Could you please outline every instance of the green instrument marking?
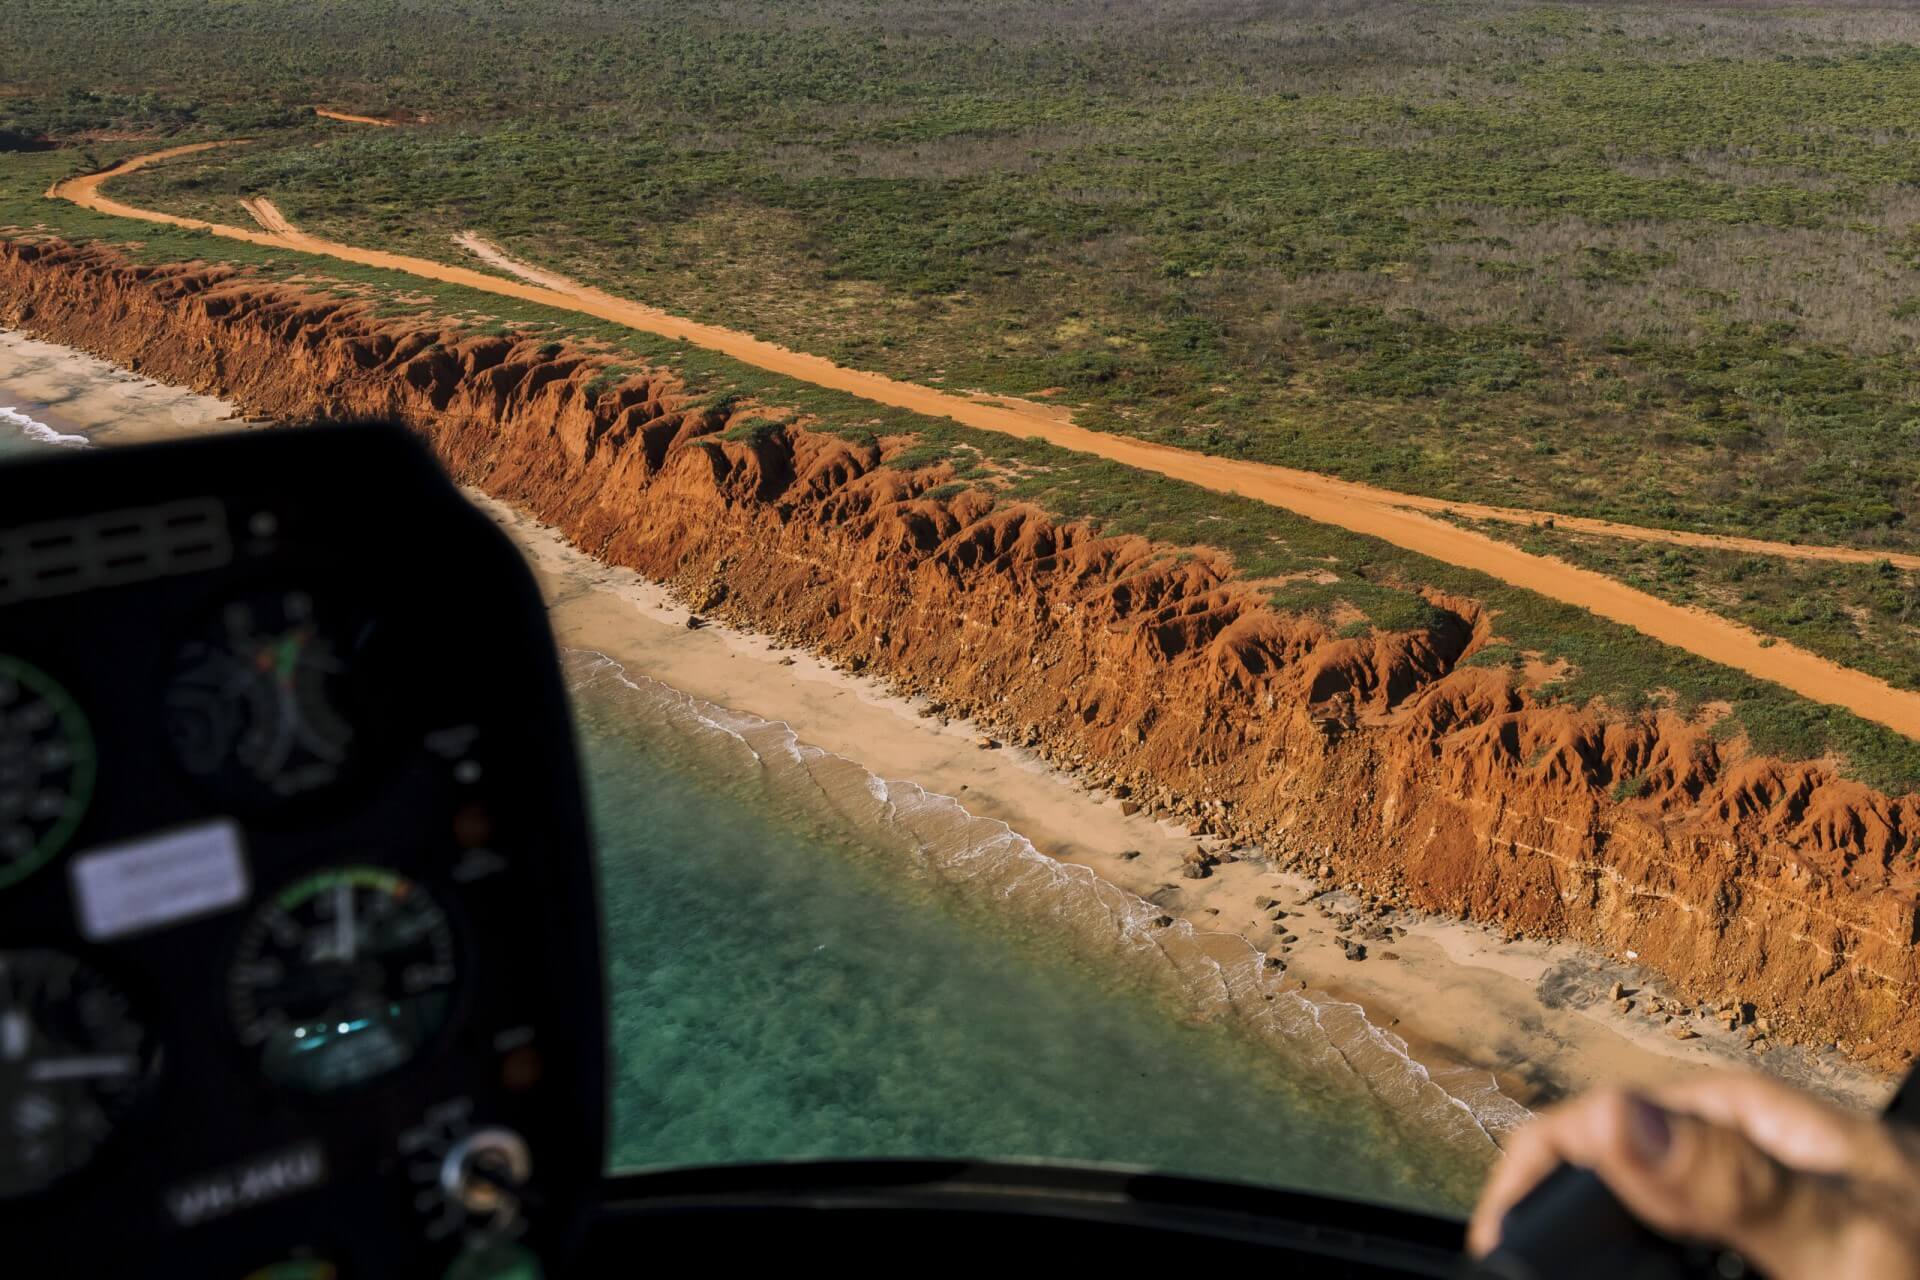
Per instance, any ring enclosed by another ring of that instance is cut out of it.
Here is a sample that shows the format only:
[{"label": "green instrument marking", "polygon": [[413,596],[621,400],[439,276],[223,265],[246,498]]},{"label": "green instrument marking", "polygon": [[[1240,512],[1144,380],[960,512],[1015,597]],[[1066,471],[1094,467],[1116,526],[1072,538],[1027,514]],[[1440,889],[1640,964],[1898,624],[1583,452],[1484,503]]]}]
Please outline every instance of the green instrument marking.
[{"label": "green instrument marking", "polygon": [[24,855],[0,865],[0,890],[10,886],[47,863],[70,840],[85,814],[97,780],[96,748],[88,720],[78,704],[65,689],[41,670],[16,658],[0,655],[0,677],[8,678],[53,708],[60,731],[71,753],[66,803],[61,814]]},{"label": "green instrument marking", "polygon": [[389,895],[402,896],[411,890],[411,883],[404,877],[387,870],[370,866],[354,866],[323,871],[294,882],[274,897],[273,904],[281,910],[290,910],[310,898],[342,885],[372,888]]}]

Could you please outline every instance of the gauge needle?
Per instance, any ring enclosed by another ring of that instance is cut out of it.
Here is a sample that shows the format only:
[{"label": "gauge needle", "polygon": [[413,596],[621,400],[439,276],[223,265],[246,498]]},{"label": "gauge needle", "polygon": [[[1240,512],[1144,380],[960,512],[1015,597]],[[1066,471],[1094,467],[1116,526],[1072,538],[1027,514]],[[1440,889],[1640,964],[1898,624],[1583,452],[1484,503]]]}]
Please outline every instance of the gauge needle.
[{"label": "gauge needle", "polygon": [[335,949],[337,957],[344,962],[354,960],[356,949],[353,886],[344,883],[336,886],[334,892],[334,910],[336,925]]}]

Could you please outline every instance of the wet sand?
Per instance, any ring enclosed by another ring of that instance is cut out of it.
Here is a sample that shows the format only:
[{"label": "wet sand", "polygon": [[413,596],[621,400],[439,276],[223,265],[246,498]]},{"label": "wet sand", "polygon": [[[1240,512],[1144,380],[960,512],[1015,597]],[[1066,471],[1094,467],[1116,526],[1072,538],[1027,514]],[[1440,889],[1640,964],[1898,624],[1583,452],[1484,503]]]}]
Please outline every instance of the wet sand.
[{"label": "wet sand", "polygon": [[[1353,900],[1249,859],[1223,862],[1205,880],[1183,880],[1180,866],[1197,841],[1179,827],[1120,811],[1120,802],[1017,748],[978,746],[982,732],[961,720],[946,722],[872,678],[850,674],[760,636],[718,625],[688,629],[688,610],[659,585],[591,559],[529,516],[475,492],[473,498],[517,541],[543,583],[561,644],[605,653],[635,670],[704,700],[790,725],[803,741],[852,760],[883,778],[910,780],[1013,827],[1051,857],[1078,864],[1204,929],[1245,937],[1263,951],[1289,934],[1287,979],[1362,1005],[1375,1024],[1407,1040],[1415,1057],[1438,1070],[1461,1064],[1491,1070],[1509,1094],[1529,1104],[1601,1082],[1652,1082],[1682,1071],[1732,1064],[1759,1067],[1859,1105],[1878,1105],[1892,1084],[1830,1056],[1782,1046],[1754,1055],[1741,1037],[1700,1016],[1684,1019],[1700,1036],[1681,1043],[1646,1005],[1659,988],[1644,972],[1569,943],[1506,942],[1479,926],[1391,913],[1371,918],[1404,934],[1365,942],[1367,959],[1349,961],[1337,941]],[[127,374],[77,352],[0,330],[0,403],[39,405],[33,417],[104,444],[238,428],[229,404]],[[1609,994],[1614,981],[1626,987],[1636,1012],[1620,1013]],[[1264,898],[1285,912],[1279,931]]]}]

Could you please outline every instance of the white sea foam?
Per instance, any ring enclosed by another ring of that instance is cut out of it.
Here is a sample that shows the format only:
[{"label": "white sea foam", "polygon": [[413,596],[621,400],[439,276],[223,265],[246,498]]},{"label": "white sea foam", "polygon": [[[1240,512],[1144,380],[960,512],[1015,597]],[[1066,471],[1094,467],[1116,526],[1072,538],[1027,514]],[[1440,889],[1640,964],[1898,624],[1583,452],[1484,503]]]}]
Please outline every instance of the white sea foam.
[{"label": "white sea foam", "polygon": [[69,448],[90,448],[90,442],[82,435],[62,433],[47,424],[40,422],[11,406],[0,406],[0,422],[16,428],[25,437],[40,443]]},{"label": "white sea foam", "polygon": [[1079,934],[1121,944],[1120,955],[1145,961],[1164,978],[1170,977],[1197,1017],[1232,1016],[1308,1067],[1357,1083],[1394,1113],[1470,1147],[1498,1147],[1503,1135],[1531,1117],[1526,1108],[1500,1091],[1491,1073],[1462,1065],[1434,1069],[1414,1058],[1403,1038],[1370,1022],[1361,1006],[1301,989],[1264,965],[1264,956],[1239,934],[1199,930],[1183,919],[1162,927],[1163,909],[1101,878],[1089,868],[1052,859],[1004,822],[974,814],[957,800],[906,781],[881,779],[849,759],[800,743],[793,727],[714,706],[654,680],[629,675],[619,663],[599,653],[574,650],[566,654],[570,685],[577,691],[607,678],[652,697],[651,703],[682,723],[717,730],[744,747],[764,769],[788,765],[776,782],[809,787],[857,826],[878,827],[907,839],[925,872],[1060,921]]}]

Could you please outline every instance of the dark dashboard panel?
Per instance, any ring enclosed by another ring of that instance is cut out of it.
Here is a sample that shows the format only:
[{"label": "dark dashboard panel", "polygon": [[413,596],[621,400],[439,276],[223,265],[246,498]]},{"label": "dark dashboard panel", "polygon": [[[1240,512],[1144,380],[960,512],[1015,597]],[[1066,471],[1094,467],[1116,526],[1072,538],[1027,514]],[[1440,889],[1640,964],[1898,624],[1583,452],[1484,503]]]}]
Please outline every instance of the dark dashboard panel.
[{"label": "dark dashboard panel", "polygon": [[0,1232],[20,1273],[243,1275],[293,1259],[316,1275],[437,1274],[470,1244],[547,1253],[567,1226],[556,1207],[586,1203],[603,1163],[604,1019],[591,865],[566,708],[539,594],[511,544],[453,490],[421,447],[397,428],[289,430],[60,457],[0,468]]}]

